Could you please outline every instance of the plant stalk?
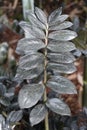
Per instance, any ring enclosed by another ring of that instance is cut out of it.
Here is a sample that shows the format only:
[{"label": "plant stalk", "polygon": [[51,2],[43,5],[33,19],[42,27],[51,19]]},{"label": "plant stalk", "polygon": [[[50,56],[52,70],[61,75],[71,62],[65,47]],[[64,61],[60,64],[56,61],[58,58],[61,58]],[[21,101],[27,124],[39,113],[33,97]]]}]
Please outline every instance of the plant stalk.
[{"label": "plant stalk", "polygon": [[[48,37],[48,25],[46,31],[45,46],[46,44],[44,55],[45,53],[44,64],[44,83],[45,87],[44,98],[44,102],[46,102],[47,98],[46,84],[47,82],[47,51]],[[48,112],[45,118],[45,130],[49,130],[49,125]]]}]

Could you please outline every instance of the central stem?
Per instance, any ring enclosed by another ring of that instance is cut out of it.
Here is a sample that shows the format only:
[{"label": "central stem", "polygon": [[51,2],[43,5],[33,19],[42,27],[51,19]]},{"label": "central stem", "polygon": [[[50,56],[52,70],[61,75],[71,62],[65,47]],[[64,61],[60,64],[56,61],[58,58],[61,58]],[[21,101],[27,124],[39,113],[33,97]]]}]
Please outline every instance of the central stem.
[{"label": "central stem", "polygon": [[[47,26],[46,32],[45,45],[46,45],[44,55],[45,55],[44,64],[44,83],[45,87],[44,98],[44,102],[46,102],[47,98],[46,84],[47,82],[47,51],[48,37],[48,24]],[[49,130],[49,126],[48,113],[47,114],[45,118],[45,130]]]}]

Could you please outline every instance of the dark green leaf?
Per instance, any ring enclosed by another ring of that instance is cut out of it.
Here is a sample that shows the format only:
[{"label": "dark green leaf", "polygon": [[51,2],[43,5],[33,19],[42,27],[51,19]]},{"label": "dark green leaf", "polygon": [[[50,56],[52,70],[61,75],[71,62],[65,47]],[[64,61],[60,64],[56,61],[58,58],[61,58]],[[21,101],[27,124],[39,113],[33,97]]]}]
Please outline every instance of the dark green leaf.
[{"label": "dark green leaf", "polygon": [[54,99],[49,99],[46,104],[49,109],[58,114],[62,115],[66,115],[70,116],[71,114],[70,110],[67,104],[66,104],[61,100],[57,98],[52,98]]},{"label": "dark green leaf", "polygon": [[1,96],[5,95],[3,94],[6,93],[6,86],[4,84],[0,83],[0,96]]},{"label": "dark green leaf", "polygon": [[5,125],[5,119],[1,113],[0,116],[0,130],[4,130],[3,129]]},{"label": "dark green leaf", "polygon": [[23,115],[23,111],[21,110],[17,110],[19,111],[11,111],[7,118],[7,122],[11,123],[15,123],[21,120]]},{"label": "dark green leaf", "polygon": [[22,88],[19,93],[18,100],[20,108],[29,108],[33,106],[39,101],[42,96],[44,92],[44,85],[41,83],[37,84],[29,84]]},{"label": "dark green leaf", "polygon": [[46,15],[40,8],[36,7],[35,8],[35,13],[38,18],[42,23],[46,25],[47,23],[47,16]]},{"label": "dark green leaf", "polygon": [[13,92],[10,92],[6,93],[3,95],[11,101],[13,99],[14,95],[14,93]]},{"label": "dark green leaf", "polygon": [[30,121],[32,126],[37,124],[41,122],[43,120],[44,120],[45,117],[47,113],[47,110],[45,106],[46,105],[40,104],[36,106],[32,109],[32,110],[30,114]]},{"label": "dark green leaf", "polygon": [[68,30],[59,30],[61,31],[56,31],[52,32],[49,34],[49,38],[52,39],[62,41],[68,41],[73,39],[77,36],[76,32]]},{"label": "dark green leaf", "polygon": [[71,22],[67,21],[64,22],[58,25],[56,25],[49,27],[49,30],[60,30],[68,28],[72,26],[73,24]]},{"label": "dark green leaf", "polygon": [[61,76],[53,76],[48,80],[47,85],[47,86],[53,90],[54,91],[60,94],[77,94],[75,85],[70,81],[67,79]]},{"label": "dark green leaf", "polygon": [[71,63],[75,61],[75,59],[73,55],[71,53],[67,52],[65,53],[48,53],[47,58],[48,56],[49,60],[54,62],[61,63]]},{"label": "dark green leaf", "polygon": [[29,21],[31,24],[38,28],[45,29],[46,29],[46,26],[41,22],[40,22],[33,12],[28,11],[27,14]]},{"label": "dark green leaf", "polygon": [[47,48],[53,52],[62,52],[60,53],[65,52],[69,52],[76,49],[75,45],[71,42],[54,42],[56,41],[52,42],[52,44],[50,44],[51,42],[48,44]]},{"label": "dark green leaf", "polygon": [[62,12],[62,8],[61,7],[55,10],[49,15],[48,19],[48,23],[54,21],[54,19],[58,19],[56,18],[60,16]]},{"label": "dark green leaf", "polygon": [[45,44],[39,39],[32,39],[24,38],[20,40],[19,41],[17,45],[16,52],[17,52],[21,51],[25,53],[29,53],[31,51],[37,51],[42,48],[45,48]]},{"label": "dark green leaf", "polygon": [[37,62],[38,59],[43,60],[44,55],[42,53],[36,52],[32,52],[30,53],[29,53],[25,55],[20,57],[19,61],[19,65],[23,63],[23,62],[30,61],[35,61],[36,60]]},{"label": "dark green leaf", "polygon": [[72,54],[76,57],[80,57],[82,54],[80,50],[78,49],[76,49],[72,51]]},{"label": "dark green leaf", "polygon": [[[39,71],[42,72],[44,67],[45,66],[41,63],[39,64],[37,60],[37,63],[33,64],[33,62],[29,63],[30,62],[25,62],[25,63],[20,65],[19,68],[20,69],[24,69],[26,71],[27,70],[33,73],[35,70],[38,72],[39,67],[38,69],[39,66],[41,70]],[[34,71],[32,70],[33,68],[34,70]],[[19,71],[20,71],[20,70],[19,69]],[[35,72],[35,73],[36,73],[37,72]]]},{"label": "dark green leaf", "polygon": [[0,76],[0,82],[5,82],[3,81],[8,80],[10,79],[6,76]]},{"label": "dark green leaf", "polygon": [[37,66],[38,67],[34,66],[31,68],[23,69],[19,68],[17,69],[17,73],[15,77],[21,79],[21,80],[26,79],[32,79],[37,77],[42,73],[44,68],[43,65],[39,65]]},{"label": "dark green leaf", "polygon": [[53,70],[54,74],[58,73],[62,73],[69,74],[74,73],[76,70],[76,68],[73,63],[66,64],[62,64],[52,63],[48,63],[48,69],[49,69]]},{"label": "dark green leaf", "polygon": [[1,104],[7,107],[10,105],[10,100],[9,99],[5,97],[1,97],[0,100],[0,104]]},{"label": "dark green leaf", "polygon": [[26,55],[21,58],[20,58],[19,62],[19,66],[20,68],[24,68],[28,69],[32,68],[36,66],[37,67],[42,64],[44,64],[44,56],[42,54],[38,53],[34,53],[34,54],[29,55],[31,54]]},{"label": "dark green leaf", "polygon": [[65,21],[68,17],[68,15],[62,15],[55,17],[53,21],[49,22],[49,26],[54,26],[59,24]]},{"label": "dark green leaf", "polygon": [[[36,38],[45,39],[45,35],[44,31],[34,26],[29,25],[27,22],[21,21],[23,22],[20,22],[21,29],[22,28],[25,32],[25,36],[28,37],[29,39]],[[26,36],[26,35],[27,35],[28,36]]]}]

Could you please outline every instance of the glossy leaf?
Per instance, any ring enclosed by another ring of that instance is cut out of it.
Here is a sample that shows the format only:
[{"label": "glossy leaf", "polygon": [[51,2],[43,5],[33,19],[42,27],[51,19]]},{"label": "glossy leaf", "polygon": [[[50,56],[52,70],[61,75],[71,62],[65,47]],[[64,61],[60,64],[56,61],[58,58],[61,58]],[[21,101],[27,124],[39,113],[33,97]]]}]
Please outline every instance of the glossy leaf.
[{"label": "glossy leaf", "polygon": [[44,120],[45,117],[47,113],[47,110],[45,106],[46,105],[40,104],[36,106],[32,109],[32,110],[30,114],[30,122],[32,126],[37,124],[41,122],[43,120]]},{"label": "glossy leaf", "polygon": [[10,108],[13,110],[18,110],[19,109],[19,105],[18,102],[15,102],[11,104]]},{"label": "glossy leaf", "polygon": [[28,69],[23,69],[19,68],[17,69],[17,73],[15,77],[23,80],[24,79],[32,79],[37,77],[42,73],[44,68],[43,65],[39,65],[39,66],[36,67],[36,66],[29,69],[27,68]]},{"label": "glossy leaf", "polygon": [[55,73],[53,74],[57,73],[61,73],[70,74],[75,72],[76,70],[76,68],[73,63],[65,64],[52,63],[48,63],[48,69],[50,69]]},{"label": "glossy leaf", "polygon": [[4,94],[4,97],[8,98],[10,101],[13,99],[14,95],[14,93],[12,92],[8,92]]},{"label": "glossy leaf", "polygon": [[6,93],[6,86],[4,84],[0,83],[0,96],[1,96],[5,95],[3,94]]},{"label": "glossy leaf", "polygon": [[75,85],[70,81],[67,79],[61,76],[50,76],[52,77],[48,80],[47,85],[47,86],[53,90],[54,91],[60,94],[77,94]]},{"label": "glossy leaf", "polygon": [[62,8],[61,7],[55,10],[49,15],[48,19],[48,23],[54,21],[54,19],[58,19],[56,18],[60,16],[62,12]]},{"label": "glossy leaf", "polygon": [[49,34],[49,38],[52,39],[62,41],[68,41],[73,39],[77,36],[76,32],[68,30],[59,30],[61,31],[56,31],[52,32]]},{"label": "glossy leaf", "polygon": [[48,53],[47,57],[48,57],[51,62],[62,63],[71,63],[75,61],[75,60],[74,56],[70,53],[69,52],[63,53],[64,52],[60,53]]},{"label": "glossy leaf", "polygon": [[35,60],[41,58],[43,58],[43,54],[42,54],[38,52],[29,52],[29,53],[25,55],[20,57],[19,62],[19,64],[21,64],[27,60],[28,61]]},{"label": "glossy leaf", "polygon": [[35,13],[38,18],[42,23],[46,25],[47,23],[47,16],[46,15],[40,8],[36,7],[35,8]]},{"label": "glossy leaf", "polygon": [[[43,67],[43,63],[38,63],[38,60],[34,65],[33,63],[35,62],[31,61],[31,65],[30,63],[26,61],[26,62],[20,65],[19,67],[20,69],[24,69],[26,71],[27,70],[31,72],[31,69],[34,69],[34,72],[36,69],[37,73],[39,68],[38,67],[42,68],[41,69],[40,73],[42,70],[43,72],[44,65]],[[33,71],[32,72],[33,74]]]},{"label": "glossy leaf", "polygon": [[71,27],[73,24],[70,22],[66,21],[62,23],[61,24],[49,27],[49,30],[61,30]]},{"label": "glossy leaf", "polygon": [[66,115],[70,116],[71,114],[70,110],[67,104],[66,104],[61,100],[57,98],[52,98],[54,99],[49,99],[46,104],[49,109],[58,114],[62,115]]},{"label": "glossy leaf", "polygon": [[41,22],[40,22],[33,12],[27,11],[27,16],[29,20],[29,22],[33,25],[38,28],[45,29],[46,29],[46,26]]},{"label": "glossy leaf", "polygon": [[6,76],[0,76],[0,82],[5,82],[3,81],[8,80],[10,79]]},{"label": "glossy leaf", "polygon": [[20,53],[18,52],[21,51],[25,53],[29,53],[31,51],[37,51],[42,48],[45,48],[45,44],[39,39],[32,39],[24,38],[20,40],[19,40],[16,50],[16,52]]},{"label": "glossy leaf", "polygon": [[7,107],[11,104],[10,103],[9,99],[5,97],[1,97],[0,100],[0,104],[1,104]]},{"label": "glossy leaf", "polygon": [[72,54],[76,57],[80,57],[82,54],[80,50],[78,49],[76,49],[72,51]]},{"label": "glossy leaf", "polygon": [[68,52],[76,49],[75,45],[71,42],[66,42],[68,43],[64,42],[58,42],[60,43],[56,42],[54,42],[51,44],[49,43],[47,47],[47,48],[53,52],[60,52],[60,53],[64,52]]},{"label": "glossy leaf", "polygon": [[21,120],[23,115],[23,111],[21,110],[17,110],[19,111],[11,111],[7,118],[7,122],[11,123],[15,123]]},{"label": "glossy leaf", "polygon": [[44,64],[44,56],[42,54],[38,53],[33,53],[35,54],[30,54],[32,55],[28,54],[20,58],[19,63],[19,67],[21,68],[25,68],[29,69],[34,67],[35,65],[36,67],[42,64]]},{"label": "glossy leaf", "polygon": [[53,26],[58,25],[63,22],[68,18],[68,15],[62,15],[55,17],[53,21],[49,22],[49,26]]},{"label": "glossy leaf", "polygon": [[39,101],[42,96],[44,92],[44,85],[41,83],[37,84],[29,84],[22,88],[19,93],[18,100],[20,108],[29,108],[33,106]]},{"label": "glossy leaf", "polygon": [[20,23],[21,28],[25,31],[26,34],[29,34],[27,35],[29,39],[30,37],[30,39],[33,38],[37,38],[44,39],[45,37],[44,31],[36,27],[30,25],[26,22],[23,21],[21,22]]},{"label": "glossy leaf", "polygon": [[5,125],[5,119],[1,113],[0,116],[0,130],[4,130],[3,129]]}]

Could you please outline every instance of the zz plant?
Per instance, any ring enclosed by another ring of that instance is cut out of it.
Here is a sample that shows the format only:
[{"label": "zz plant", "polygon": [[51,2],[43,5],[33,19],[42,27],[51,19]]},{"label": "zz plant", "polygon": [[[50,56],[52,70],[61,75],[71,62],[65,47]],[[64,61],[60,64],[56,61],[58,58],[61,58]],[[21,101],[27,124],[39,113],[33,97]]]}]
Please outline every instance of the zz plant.
[{"label": "zz plant", "polygon": [[[29,81],[24,85],[19,92],[18,98],[18,102],[21,109],[27,109],[32,108],[32,109],[29,116],[30,122],[32,126],[37,124],[41,122],[41,121],[45,119],[45,130],[49,130],[48,115],[48,111],[49,109],[54,112],[61,115],[71,115],[70,109],[69,109],[68,105],[64,103],[63,99],[61,99],[61,94],[77,94],[74,84],[70,81],[64,77],[63,78],[64,74],[70,74],[76,71],[76,69],[73,63],[75,60],[74,56],[72,55],[71,51],[76,49],[74,44],[70,41],[78,35],[74,32],[66,28],[72,27],[72,23],[68,21],[64,21],[68,18],[68,15],[62,15],[62,8],[57,9],[53,12],[47,17],[44,12],[40,9],[36,7],[35,7],[34,11],[29,11],[27,12],[27,16],[29,20],[29,22],[23,21],[20,22],[20,25],[22,29],[23,29],[25,34],[25,38],[19,40],[16,50],[16,52],[20,54],[21,56],[19,60],[19,64],[17,69],[17,73],[15,77],[16,78],[21,81],[25,81],[23,80]],[[47,88],[49,88],[51,93],[53,91],[56,93],[58,93],[57,97],[53,98],[48,98]]]}]

